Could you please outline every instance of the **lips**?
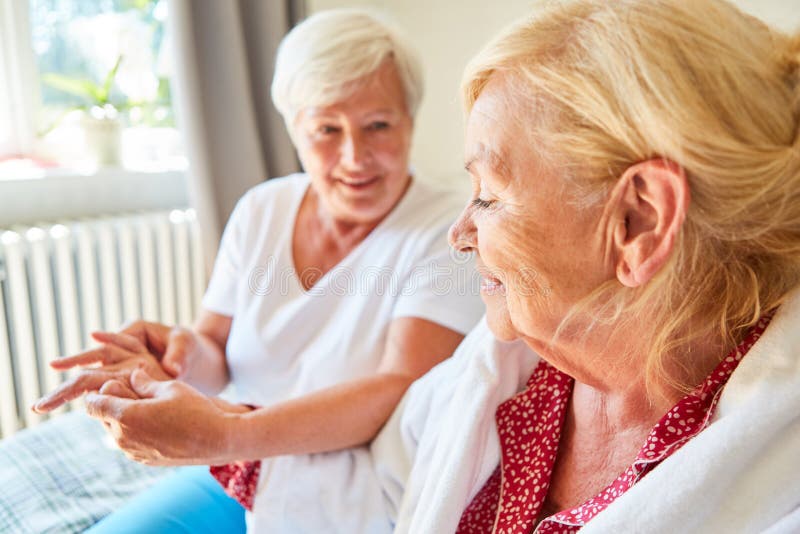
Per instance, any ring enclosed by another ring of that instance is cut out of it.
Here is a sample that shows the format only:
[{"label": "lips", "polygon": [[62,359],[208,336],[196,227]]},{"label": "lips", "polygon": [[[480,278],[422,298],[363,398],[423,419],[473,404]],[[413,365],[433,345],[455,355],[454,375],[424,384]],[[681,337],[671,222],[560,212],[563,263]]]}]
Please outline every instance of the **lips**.
[{"label": "lips", "polygon": [[488,295],[505,295],[505,287],[498,279],[494,278],[490,278],[482,277],[481,282],[481,292],[482,292]]},{"label": "lips", "polygon": [[476,266],[481,278],[481,282],[480,286],[481,292],[487,295],[505,295],[505,287],[499,279],[492,275],[491,271],[479,261]]},{"label": "lips", "polygon": [[356,189],[360,189],[368,187],[376,182],[380,179],[380,175],[370,175],[372,176],[356,177],[340,177],[336,178],[336,181],[348,187]]}]

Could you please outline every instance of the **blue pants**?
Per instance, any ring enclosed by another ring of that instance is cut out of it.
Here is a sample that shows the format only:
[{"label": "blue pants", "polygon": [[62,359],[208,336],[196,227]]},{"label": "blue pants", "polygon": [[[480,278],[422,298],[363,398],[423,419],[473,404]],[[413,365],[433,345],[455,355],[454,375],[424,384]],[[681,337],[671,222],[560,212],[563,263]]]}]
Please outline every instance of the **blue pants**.
[{"label": "blue pants", "polygon": [[140,494],[120,509],[114,512],[86,531],[93,534],[184,533],[246,533],[244,508],[236,501],[228,496],[204,466],[194,466],[179,469]]}]

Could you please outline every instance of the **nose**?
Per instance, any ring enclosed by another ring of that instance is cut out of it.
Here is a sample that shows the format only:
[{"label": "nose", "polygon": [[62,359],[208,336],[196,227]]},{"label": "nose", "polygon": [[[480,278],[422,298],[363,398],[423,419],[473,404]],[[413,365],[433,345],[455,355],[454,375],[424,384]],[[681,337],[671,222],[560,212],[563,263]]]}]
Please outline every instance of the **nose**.
[{"label": "nose", "polygon": [[347,133],[344,137],[341,153],[341,157],[342,161],[347,167],[357,169],[363,167],[370,157],[370,149],[367,141],[361,133],[356,129]]},{"label": "nose", "polygon": [[448,237],[450,246],[455,250],[460,252],[467,253],[472,252],[477,250],[477,233],[472,218],[472,206],[469,203],[460,214],[458,218],[452,225],[449,230]]}]

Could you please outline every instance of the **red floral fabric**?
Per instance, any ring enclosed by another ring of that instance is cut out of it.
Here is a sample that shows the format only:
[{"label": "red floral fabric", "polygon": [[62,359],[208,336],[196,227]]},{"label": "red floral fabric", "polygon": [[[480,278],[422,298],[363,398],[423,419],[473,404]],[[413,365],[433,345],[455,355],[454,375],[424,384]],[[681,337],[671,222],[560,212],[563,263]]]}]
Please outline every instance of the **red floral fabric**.
[{"label": "red floral fabric", "polygon": [[[482,534],[496,532],[510,534],[531,532],[540,514],[547,495],[560,439],[562,427],[574,380],[542,360],[534,371],[524,391],[501,404],[495,413],[501,448],[500,465],[464,511],[457,529],[458,534]],[[773,315],[769,314],[760,319],[743,341],[722,360],[704,381],[669,410],[654,427],[631,465],[596,496],[576,507],[562,511],[543,519],[536,529],[538,534],[576,532],[657,465],[708,426],[723,387],[743,357],[761,336]]]},{"label": "red floral fabric", "polygon": [[[257,461],[238,461],[228,464],[216,466],[210,466],[209,470],[211,474],[222,486],[226,493],[239,502],[247,511],[252,511],[254,501],[261,468],[261,460]],[[244,405],[252,410],[258,407],[248,404]]]},{"label": "red floral fabric", "polygon": [[252,511],[259,476],[261,468],[261,461],[239,461],[232,463],[219,466],[210,466],[210,472],[224,488],[225,492],[239,502],[247,511]]}]

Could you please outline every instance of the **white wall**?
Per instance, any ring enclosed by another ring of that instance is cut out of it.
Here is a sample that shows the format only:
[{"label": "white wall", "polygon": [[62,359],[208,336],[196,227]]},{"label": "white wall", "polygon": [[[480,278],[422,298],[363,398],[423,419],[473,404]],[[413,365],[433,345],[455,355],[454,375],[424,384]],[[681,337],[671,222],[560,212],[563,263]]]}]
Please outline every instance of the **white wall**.
[{"label": "white wall", "polygon": [[[417,120],[412,161],[423,180],[465,186],[466,176],[462,168],[463,121],[461,114],[458,91],[461,74],[466,62],[496,33],[510,23],[533,10],[538,0],[397,0],[306,0],[308,13],[338,7],[368,7],[384,13],[407,31],[422,55],[425,69],[426,93]],[[752,14],[785,31],[800,30],[800,0],[736,0],[733,2]]]},{"label": "white wall", "polygon": [[785,32],[795,32],[800,31],[800,0],[732,0],[732,2],[743,10],[755,16],[760,18],[772,26]]}]

